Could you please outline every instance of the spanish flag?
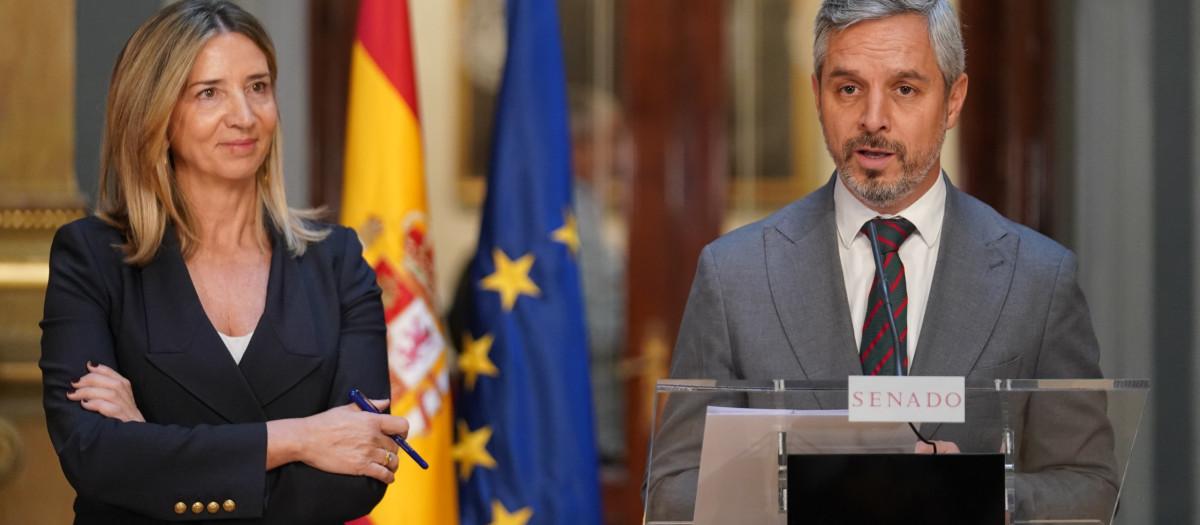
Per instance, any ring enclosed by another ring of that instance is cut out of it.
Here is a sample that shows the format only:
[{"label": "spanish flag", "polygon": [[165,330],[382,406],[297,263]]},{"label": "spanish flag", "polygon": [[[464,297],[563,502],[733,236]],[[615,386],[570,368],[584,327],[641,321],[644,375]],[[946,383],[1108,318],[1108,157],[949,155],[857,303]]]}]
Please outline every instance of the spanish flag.
[{"label": "spanish flag", "polygon": [[366,525],[419,524],[452,524],[458,522],[455,472],[451,451],[453,436],[446,345],[436,316],[433,253],[429,232],[422,164],[422,150],[407,0],[362,0],[359,13],[356,39],[352,50],[341,223],[357,229],[364,248],[364,256],[376,272],[383,296],[388,335],[388,349],[392,394],[391,413],[406,417],[412,425],[408,441],[430,463],[427,472],[402,455],[395,483],[368,517],[354,523]]}]

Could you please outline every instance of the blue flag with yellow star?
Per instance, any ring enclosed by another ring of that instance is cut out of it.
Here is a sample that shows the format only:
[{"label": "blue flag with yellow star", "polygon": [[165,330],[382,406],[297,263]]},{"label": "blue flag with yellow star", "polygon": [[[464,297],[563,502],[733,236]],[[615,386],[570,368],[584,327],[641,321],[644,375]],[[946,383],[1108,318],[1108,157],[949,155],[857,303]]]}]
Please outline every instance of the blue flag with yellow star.
[{"label": "blue flag with yellow star", "polygon": [[458,360],[461,376],[454,456],[459,468],[461,521],[465,525],[601,523],[597,453],[595,448],[585,323],[577,263],[578,237],[571,205],[572,192],[565,78],[555,0],[509,0],[507,6],[508,42],[506,66],[497,104],[495,133],[478,249],[469,269],[473,308],[469,314]]}]

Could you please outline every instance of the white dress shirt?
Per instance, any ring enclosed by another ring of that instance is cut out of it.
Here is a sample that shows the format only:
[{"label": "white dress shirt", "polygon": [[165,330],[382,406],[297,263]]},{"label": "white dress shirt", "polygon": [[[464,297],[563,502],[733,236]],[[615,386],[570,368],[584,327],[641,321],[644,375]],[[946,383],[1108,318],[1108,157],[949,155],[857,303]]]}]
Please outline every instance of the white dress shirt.
[{"label": "white dress shirt", "polygon": [[218,331],[220,337],[225,344],[236,363],[240,364],[240,361],[243,356],[254,333],[253,331],[245,335],[236,337],[227,335]]},{"label": "white dress shirt", "polygon": [[942,175],[938,174],[935,184],[914,203],[896,215],[882,215],[868,208],[851,193],[839,179],[834,190],[835,217],[839,240],[838,247],[852,323],[855,333],[855,352],[861,345],[863,323],[866,316],[866,306],[876,269],[868,237],[859,231],[866,222],[876,217],[888,218],[903,217],[916,226],[916,232],[900,246],[899,255],[904,266],[908,299],[907,314],[907,348],[909,367],[913,365],[928,301],[939,249],[945,208],[946,188]]}]

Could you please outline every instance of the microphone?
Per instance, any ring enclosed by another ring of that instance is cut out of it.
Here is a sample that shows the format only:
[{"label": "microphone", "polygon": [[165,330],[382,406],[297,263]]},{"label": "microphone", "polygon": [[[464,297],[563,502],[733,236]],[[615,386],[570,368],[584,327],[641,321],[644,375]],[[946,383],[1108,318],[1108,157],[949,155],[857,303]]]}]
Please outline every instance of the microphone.
[{"label": "microphone", "polygon": [[888,317],[888,324],[893,341],[896,357],[894,362],[897,376],[905,376],[903,361],[908,355],[900,356],[900,339],[895,324],[894,310],[890,300],[889,285],[883,271],[883,266],[875,222],[871,220],[868,224],[868,235],[871,245],[872,254],[875,260],[876,276]]}]

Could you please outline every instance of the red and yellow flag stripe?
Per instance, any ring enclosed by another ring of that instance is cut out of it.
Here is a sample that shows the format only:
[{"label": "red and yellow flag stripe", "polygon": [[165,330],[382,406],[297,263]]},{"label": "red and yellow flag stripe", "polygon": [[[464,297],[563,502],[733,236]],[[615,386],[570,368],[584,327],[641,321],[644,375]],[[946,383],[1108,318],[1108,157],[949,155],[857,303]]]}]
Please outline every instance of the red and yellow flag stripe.
[{"label": "red and yellow flag stripe", "polygon": [[458,522],[456,487],[451,450],[453,436],[445,342],[436,316],[432,245],[429,235],[416,85],[407,1],[403,0],[362,0],[360,8],[356,38],[352,53],[341,223],[356,228],[364,246],[364,257],[376,270],[384,298],[392,388],[392,414],[407,417],[412,425],[409,441],[426,459],[431,467],[425,472],[406,457],[401,457],[396,482],[369,516],[354,523],[363,525],[420,524],[454,524]]}]

